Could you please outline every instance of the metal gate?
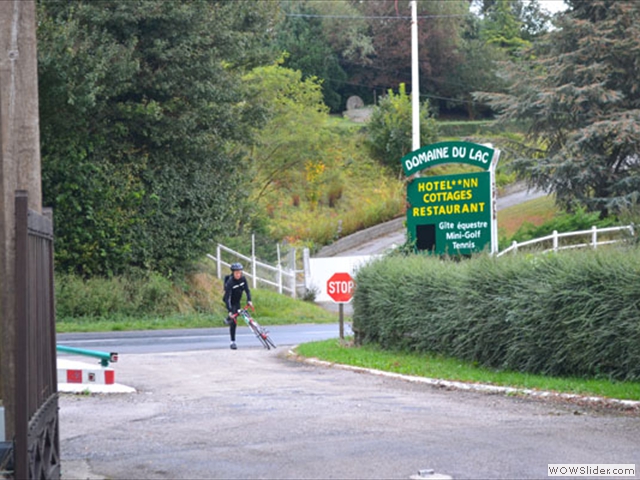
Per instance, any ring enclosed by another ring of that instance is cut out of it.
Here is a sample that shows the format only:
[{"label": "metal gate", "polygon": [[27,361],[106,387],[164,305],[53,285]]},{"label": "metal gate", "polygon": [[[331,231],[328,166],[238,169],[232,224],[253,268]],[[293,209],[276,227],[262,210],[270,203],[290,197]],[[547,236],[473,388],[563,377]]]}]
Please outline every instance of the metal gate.
[{"label": "metal gate", "polygon": [[60,478],[60,458],[58,412],[53,264],[53,229],[52,220],[28,208],[28,200],[26,191],[17,191],[15,199],[16,243],[15,269],[16,281],[16,351],[14,474],[15,479],[32,479],[43,480]]}]

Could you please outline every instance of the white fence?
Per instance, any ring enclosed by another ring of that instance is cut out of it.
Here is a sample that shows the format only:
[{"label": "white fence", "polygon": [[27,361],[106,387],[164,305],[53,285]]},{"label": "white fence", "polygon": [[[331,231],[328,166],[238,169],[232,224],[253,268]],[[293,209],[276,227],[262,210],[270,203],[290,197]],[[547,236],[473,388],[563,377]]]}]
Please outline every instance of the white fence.
[{"label": "white fence", "polygon": [[[588,230],[577,231],[564,233],[559,233],[555,231],[551,234],[547,236],[519,243],[514,241],[511,246],[498,253],[497,257],[510,252],[516,253],[521,248],[536,245],[543,247],[550,244],[550,248],[546,248],[543,252],[556,251],[567,249],[590,247],[595,249],[599,246],[616,243],[624,240],[626,237],[618,235],[618,238],[611,238],[613,234],[618,234],[627,232],[630,236],[634,236],[634,229],[633,225],[625,225],[627,226],[600,228],[594,226]],[[585,241],[581,243],[572,243],[565,245],[560,245],[560,241],[572,237],[586,237]]]},{"label": "white fence", "polygon": [[[284,293],[296,298],[298,294],[298,287],[304,286],[304,270],[298,270],[295,268],[296,262],[295,256],[297,251],[293,248],[289,253],[288,257],[288,262],[293,268],[284,267],[281,262],[280,255],[280,249],[278,244],[278,264],[273,266],[258,260],[255,255],[255,248],[252,248],[252,252],[251,256],[247,256],[222,245],[218,244],[216,251],[216,255],[207,254],[208,258],[216,263],[217,267],[217,277],[222,278],[230,272],[228,269],[232,263],[238,262],[243,263],[244,269],[244,274],[251,282],[253,288],[265,285],[274,289],[279,293]],[[302,274],[302,283],[298,283],[298,276]]]}]

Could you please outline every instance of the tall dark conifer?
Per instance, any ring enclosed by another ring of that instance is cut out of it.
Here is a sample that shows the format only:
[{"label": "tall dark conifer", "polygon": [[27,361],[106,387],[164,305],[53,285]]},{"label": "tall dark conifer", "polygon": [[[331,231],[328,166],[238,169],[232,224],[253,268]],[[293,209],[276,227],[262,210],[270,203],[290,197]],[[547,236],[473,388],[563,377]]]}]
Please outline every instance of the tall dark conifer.
[{"label": "tall dark conifer", "polygon": [[640,3],[632,1],[595,0],[587,2],[575,0],[568,2],[572,8],[558,19],[557,28],[537,42],[528,54],[528,60],[512,65],[506,72],[511,82],[509,93],[504,95],[488,94],[478,96],[502,112],[502,120],[517,120],[527,122],[529,139],[535,141],[540,148],[523,153],[516,163],[517,170],[528,179],[530,184],[556,193],[558,202],[565,207],[584,206],[604,216],[637,201],[640,190],[640,87],[638,83],[640,64]]}]

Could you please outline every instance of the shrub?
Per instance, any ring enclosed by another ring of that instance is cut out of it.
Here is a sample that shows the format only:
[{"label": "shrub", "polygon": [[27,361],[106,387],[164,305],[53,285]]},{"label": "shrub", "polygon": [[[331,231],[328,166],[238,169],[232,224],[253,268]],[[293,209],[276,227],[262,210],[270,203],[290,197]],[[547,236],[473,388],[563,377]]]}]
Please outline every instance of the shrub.
[{"label": "shrub", "polygon": [[56,313],[59,319],[84,317],[101,318],[116,316],[163,316],[177,313],[210,312],[214,309],[214,295],[211,282],[203,280],[202,275],[188,277],[178,285],[156,273],[140,273],[130,276],[119,276],[108,278],[97,277],[86,279],[70,274],[57,274],[55,283]]},{"label": "shrub", "polygon": [[554,230],[560,232],[569,232],[589,229],[593,226],[601,228],[618,225],[619,221],[613,216],[602,219],[598,212],[588,212],[583,208],[578,208],[574,213],[564,213],[560,214],[538,226],[525,222],[512,237],[511,241],[522,242],[551,234]]},{"label": "shrub", "polygon": [[[400,159],[412,150],[412,104],[411,97],[406,91],[405,84],[400,84],[397,95],[390,89],[387,95],[380,100],[379,105],[375,107],[367,127],[368,134],[366,143],[372,157],[399,173],[401,169]],[[424,101],[420,107],[420,138],[423,145],[435,142],[438,137],[438,126],[430,111],[429,101]]]},{"label": "shrub", "polygon": [[442,354],[475,362],[491,368],[564,376],[603,377],[619,380],[640,380],[640,290],[636,287],[640,276],[640,249],[627,247],[544,255],[523,255],[497,258],[482,256],[458,262],[417,255],[405,257],[388,257],[361,268],[356,275],[357,289],[354,296],[353,328],[358,343],[376,342],[385,348],[404,349]]}]

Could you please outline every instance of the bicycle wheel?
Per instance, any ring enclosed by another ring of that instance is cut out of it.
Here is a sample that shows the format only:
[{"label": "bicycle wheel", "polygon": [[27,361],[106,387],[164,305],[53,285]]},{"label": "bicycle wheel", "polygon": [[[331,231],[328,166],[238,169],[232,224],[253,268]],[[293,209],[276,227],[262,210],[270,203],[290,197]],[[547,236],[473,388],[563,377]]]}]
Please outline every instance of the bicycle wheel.
[{"label": "bicycle wheel", "polygon": [[271,338],[270,339],[269,333],[265,328],[261,326],[256,322],[256,324],[261,332],[262,338],[268,346],[267,348],[277,348],[277,347]]},{"label": "bicycle wheel", "polygon": [[254,322],[256,321],[249,321],[249,326],[252,331],[256,336],[263,346],[264,348],[269,349],[270,349],[270,347],[266,341],[263,334],[262,335],[261,328]]},{"label": "bicycle wheel", "polygon": [[269,337],[267,333],[266,342],[273,348],[277,348],[276,344],[273,341],[270,336]]}]

